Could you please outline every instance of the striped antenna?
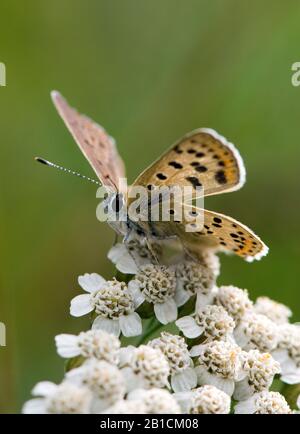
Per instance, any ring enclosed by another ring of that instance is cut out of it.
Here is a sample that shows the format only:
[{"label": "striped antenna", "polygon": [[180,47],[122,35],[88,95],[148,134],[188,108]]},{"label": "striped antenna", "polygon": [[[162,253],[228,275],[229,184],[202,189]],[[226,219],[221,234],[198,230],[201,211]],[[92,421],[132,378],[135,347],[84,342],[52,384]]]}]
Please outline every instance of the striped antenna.
[{"label": "striped antenna", "polygon": [[76,176],[84,179],[90,182],[101,186],[102,184],[98,181],[86,176],[74,171],[70,169],[68,169],[62,166],[60,166],[49,161],[45,159],[39,157],[35,157],[35,160],[45,165],[58,169],[62,171]]}]

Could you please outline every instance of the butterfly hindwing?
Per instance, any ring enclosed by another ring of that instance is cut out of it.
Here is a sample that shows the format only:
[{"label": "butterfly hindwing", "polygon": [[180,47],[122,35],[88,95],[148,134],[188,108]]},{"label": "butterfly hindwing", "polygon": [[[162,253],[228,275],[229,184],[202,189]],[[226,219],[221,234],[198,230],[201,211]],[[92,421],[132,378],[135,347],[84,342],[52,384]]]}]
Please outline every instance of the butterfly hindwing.
[{"label": "butterfly hindwing", "polygon": [[113,138],[108,135],[102,127],[84,115],[77,112],[74,108],[70,107],[66,101],[59,92],[53,91],[51,94],[53,102],[58,112],[81,150],[91,165],[93,169],[104,186],[107,186],[115,192],[119,182],[119,178],[124,178],[125,174],[124,163],[119,155]]},{"label": "butterfly hindwing", "polygon": [[136,180],[133,185],[140,185],[150,188],[153,186],[173,185],[182,186],[202,187],[204,196],[214,195],[239,189],[245,183],[245,170],[243,162],[236,148],[224,138],[216,133],[214,130],[202,128],[194,131],[188,134],[180,140],[174,145],[153,164],[142,173]]},{"label": "butterfly hindwing", "polygon": [[213,247],[220,251],[229,253],[233,253],[241,257],[250,262],[255,259],[259,259],[268,253],[268,247],[263,243],[259,237],[246,226],[230,217],[211,211],[198,209],[200,208],[191,207],[194,214],[203,212],[203,226],[201,230],[196,232],[187,232],[186,227],[194,222],[171,223],[175,226],[174,231],[181,240],[186,248],[192,252],[196,253],[204,246]]},{"label": "butterfly hindwing", "polygon": [[[180,240],[187,251],[194,255],[201,252],[204,248],[211,248],[217,251],[222,251],[235,254],[250,262],[255,259],[259,259],[267,254],[268,250],[267,246],[261,241],[259,237],[246,226],[230,217],[214,212],[197,208],[191,205],[185,205],[183,218],[177,220],[176,215],[172,217],[170,222],[166,222],[160,221],[151,223],[152,230],[156,231],[157,237],[166,238],[176,235]],[[200,229],[194,229],[198,224],[196,219],[202,216]],[[188,218],[184,217],[188,215]]]}]

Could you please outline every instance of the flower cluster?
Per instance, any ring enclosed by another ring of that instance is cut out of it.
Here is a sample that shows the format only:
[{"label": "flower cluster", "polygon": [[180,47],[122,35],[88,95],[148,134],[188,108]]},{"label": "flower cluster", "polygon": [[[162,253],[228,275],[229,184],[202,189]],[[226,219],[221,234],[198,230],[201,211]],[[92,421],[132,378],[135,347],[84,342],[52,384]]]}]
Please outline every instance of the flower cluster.
[{"label": "flower cluster", "polygon": [[[207,249],[193,259],[182,253],[167,258],[163,243],[153,245],[151,251],[137,240],[132,240],[125,244],[117,244],[110,250],[108,257],[115,265],[118,271],[126,275],[126,280],[114,278],[107,280],[96,273],[81,275],[77,281],[85,293],[75,296],[71,301],[70,314],[76,317],[90,314],[91,329],[75,335],[63,333],[55,337],[58,355],[67,359],[66,372],[59,385],[45,381],[37,384],[32,391],[33,398],[24,404],[23,413],[144,414],[227,414],[231,413],[269,414],[294,413],[284,396],[277,391],[280,384],[300,384],[300,325],[290,323],[291,312],[289,308],[266,297],[259,297],[255,302],[251,301],[247,290],[231,286],[218,286],[216,281],[220,273],[220,260],[212,250]],[[272,390],[273,379],[277,378],[276,392]]]}]

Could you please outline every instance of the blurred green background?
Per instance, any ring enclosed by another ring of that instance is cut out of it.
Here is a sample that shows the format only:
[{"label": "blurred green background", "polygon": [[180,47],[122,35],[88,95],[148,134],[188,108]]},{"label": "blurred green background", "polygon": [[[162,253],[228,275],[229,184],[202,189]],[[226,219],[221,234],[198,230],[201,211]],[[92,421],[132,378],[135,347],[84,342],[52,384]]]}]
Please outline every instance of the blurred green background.
[{"label": "blurred green background", "polygon": [[0,347],[0,412],[19,412],[23,401],[29,398],[32,386],[41,379],[60,381],[63,371],[63,361],[56,355],[53,337],[60,332],[77,332],[88,327],[88,319],[74,319],[68,313],[70,299],[78,293],[77,276],[82,273],[96,271],[109,278],[113,270],[105,256],[113,238],[113,232],[95,219],[96,201],[94,186],[36,164],[32,157],[40,155],[88,175],[93,173],[53,108],[49,95],[50,89],[58,89],[77,107],[101,123],[117,140],[120,152],[127,164],[129,182],[175,140],[192,129],[203,126],[215,128],[237,145],[246,163],[248,182],[241,191],[206,200],[207,207],[233,216],[253,228],[270,247],[270,254],[260,262],[249,264],[235,257],[222,257],[222,272],[219,282],[248,288],[252,297],[264,294],[292,306],[295,321],[300,319],[300,299],[298,286],[299,258],[299,231],[300,89],[291,85],[291,64],[300,60],[300,3],[296,1],[187,0],[183,2],[172,0],[53,0],[49,2],[38,0],[2,0],[0,20],[0,60],[7,66],[7,86],[0,89],[1,194],[0,217],[1,265],[0,278],[0,320],[7,325],[7,348]]}]

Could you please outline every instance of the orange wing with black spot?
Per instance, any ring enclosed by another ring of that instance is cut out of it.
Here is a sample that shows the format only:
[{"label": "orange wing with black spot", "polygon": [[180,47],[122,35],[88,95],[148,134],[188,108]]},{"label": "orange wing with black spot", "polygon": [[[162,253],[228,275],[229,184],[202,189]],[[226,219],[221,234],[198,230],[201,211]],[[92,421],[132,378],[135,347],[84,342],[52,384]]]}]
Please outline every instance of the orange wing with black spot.
[{"label": "orange wing with black spot", "polygon": [[[258,236],[246,226],[230,217],[211,211],[185,205],[185,211],[182,219],[176,220],[176,215],[172,217],[171,222],[153,222],[155,229],[159,235],[169,236],[176,235],[181,241],[184,246],[192,255],[200,253],[205,248],[211,248],[217,251],[236,254],[249,262],[260,259],[268,253],[268,248]],[[196,229],[200,221],[201,225]],[[198,217],[201,216],[201,221]]]},{"label": "orange wing with black spot", "polygon": [[199,187],[203,189],[202,195],[207,196],[233,191],[241,188],[245,181],[245,170],[243,162],[237,149],[223,137],[211,129],[202,128],[191,132],[177,142],[164,154],[154,163],[143,172],[135,181],[133,185],[146,186],[150,189],[153,186],[191,186],[195,188]]}]

